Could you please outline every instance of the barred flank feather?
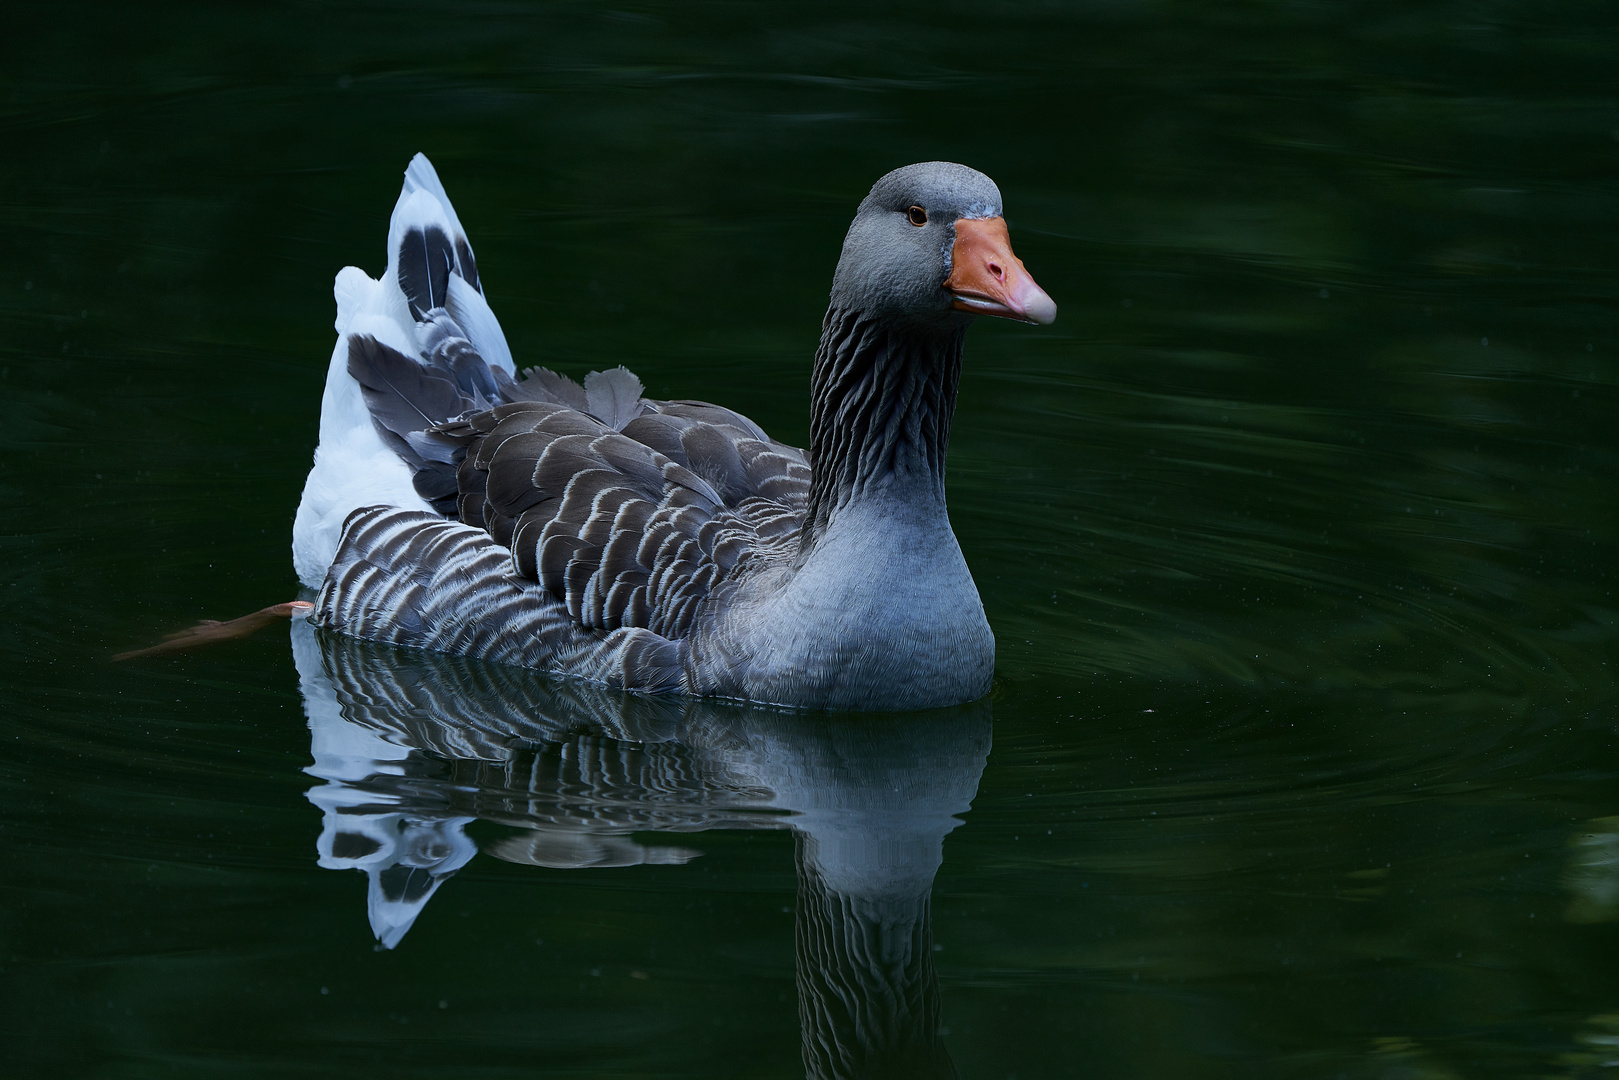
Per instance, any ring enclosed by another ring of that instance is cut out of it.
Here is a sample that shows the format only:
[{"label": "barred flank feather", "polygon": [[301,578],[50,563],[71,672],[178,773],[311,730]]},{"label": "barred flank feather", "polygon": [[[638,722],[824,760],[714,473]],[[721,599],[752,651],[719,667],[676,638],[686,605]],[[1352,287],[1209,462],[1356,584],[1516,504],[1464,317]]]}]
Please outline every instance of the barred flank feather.
[{"label": "barred flank feather", "polygon": [[441,520],[421,511],[373,507],[358,510],[346,524],[342,543],[310,618],[321,627],[392,644],[467,655],[538,669],[571,672],[610,686],[655,691],[680,689],[683,664],[682,644],[637,627],[604,634],[583,628],[545,591],[510,574],[509,554],[481,530]]}]

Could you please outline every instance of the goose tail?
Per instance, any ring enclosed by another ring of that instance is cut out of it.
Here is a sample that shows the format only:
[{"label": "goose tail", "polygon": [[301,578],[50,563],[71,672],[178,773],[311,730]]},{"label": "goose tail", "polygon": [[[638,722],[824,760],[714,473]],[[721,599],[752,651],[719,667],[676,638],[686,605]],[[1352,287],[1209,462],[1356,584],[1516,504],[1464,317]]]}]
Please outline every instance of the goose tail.
[{"label": "goose tail", "polygon": [[[334,284],[336,338],[323,395],[319,444],[293,526],[294,569],[305,586],[319,588],[336,552],[345,519],[358,507],[380,505],[444,512],[443,500],[425,497],[416,478],[423,473],[395,419],[401,409],[445,411],[443,415],[417,414],[412,431],[449,418],[487,398],[496,378],[515,374],[510,351],[498,321],[486,300],[472,247],[433,165],[420,153],[410,161],[388,231],[388,266],[379,281],[353,266],[339,271]],[[427,401],[400,400],[393,387],[376,385],[377,358],[392,371],[414,376],[405,380],[407,385],[453,383],[457,393],[430,395]]]}]

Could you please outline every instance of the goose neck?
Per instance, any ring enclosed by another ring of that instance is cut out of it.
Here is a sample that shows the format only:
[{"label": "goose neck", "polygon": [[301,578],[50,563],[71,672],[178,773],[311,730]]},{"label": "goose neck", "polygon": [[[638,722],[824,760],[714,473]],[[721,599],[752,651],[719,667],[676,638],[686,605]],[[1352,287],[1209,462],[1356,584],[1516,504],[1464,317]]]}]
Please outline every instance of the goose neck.
[{"label": "goose neck", "polygon": [[805,533],[806,551],[837,516],[856,506],[892,507],[896,511],[943,516],[945,504],[944,476],[950,425],[956,401],[966,321],[946,327],[919,325],[834,308],[827,312],[812,378],[811,454],[812,481]]}]

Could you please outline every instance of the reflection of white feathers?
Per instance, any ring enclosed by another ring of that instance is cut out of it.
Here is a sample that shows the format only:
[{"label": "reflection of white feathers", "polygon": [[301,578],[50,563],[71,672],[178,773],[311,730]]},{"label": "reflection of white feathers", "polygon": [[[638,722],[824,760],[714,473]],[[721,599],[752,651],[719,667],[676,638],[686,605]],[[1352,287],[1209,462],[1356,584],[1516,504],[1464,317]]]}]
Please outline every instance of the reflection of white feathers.
[{"label": "reflection of white feathers", "polygon": [[[414,488],[411,470],[378,434],[359,386],[348,371],[350,337],[367,334],[408,357],[423,360],[418,325],[400,286],[400,242],[410,230],[438,229],[465,252],[467,267],[456,266],[477,280],[469,241],[432,165],[419,153],[410,163],[390,223],[387,268],[379,281],[353,266],[339,272],[334,285],[337,336],[322,400],[320,440],[294,523],[293,548],[295,570],[303,584],[318,589],[334,556],[344,519],[360,506],[385,505],[425,510],[429,507]],[[452,271],[444,304],[484,360],[512,375],[515,371],[508,346],[497,320],[477,284]]]},{"label": "reflection of white feathers", "polygon": [[479,817],[522,830],[491,845],[490,853],[504,860],[558,869],[682,863],[699,853],[687,848],[641,843],[633,833],[689,834],[709,829],[790,829],[799,835],[801,857],[821,888],[853,902],[898,903],[907,909],[925,900],[942,857],[942,842],[971,804],[989,748],[990,713],[981,705],[932,716],[852,723],[691,699],[647,699],[451,656],[390,650],[319,631],[301,620],[291,630],[316,762],[308,771],[327,782],[308,794],[326,813],[320,865],[361,869],[370,876],[372,925],[391,947],[442,880],[475,854],[463,826]]},{"label": "reflection of white feathers", "polygon": [[404,937],[441,883],[467,863],[478,852],[474,843],[462,830],[475,818],[457,817],[436,819],[401,813],[379,813],[373,808],[330,803],[323,796],[344,791],[340,783],[317,788],[308,793],[310,800],[326,812],[318,845],[319,865],[328,869],[358,869],[368,877],[367,909],[372,931],[383,946],[392,949]]},{"label": "reflection of white feathers", "polygon": [[1563,881],[1573,895],[1565,917],[1580,924],[1619,920],[1619,815],[1589,820],[1587,828],[1571,840],[1572,857]]},{"label": "reflection of white feathers", "polygon": [[378,732],[346,721],[333,683],[326,674],[314,629],[304,620],[293,621],[293,651],[308,720],[315,763],[305,771],[327,782],[310,790],[307,798],[325,813],[317,847],[320,867],[361,870],[368,876],[368,915],[373,932],[384,947],[393,948],[403,938],[440,884],[474,857],[477,848],[463,830],[475,818],[466,816],[435,817],[417,809],[401,810],[401,796],[388,790],[387,782],[403,776],[403,763],[412,749],[389,741]]}]

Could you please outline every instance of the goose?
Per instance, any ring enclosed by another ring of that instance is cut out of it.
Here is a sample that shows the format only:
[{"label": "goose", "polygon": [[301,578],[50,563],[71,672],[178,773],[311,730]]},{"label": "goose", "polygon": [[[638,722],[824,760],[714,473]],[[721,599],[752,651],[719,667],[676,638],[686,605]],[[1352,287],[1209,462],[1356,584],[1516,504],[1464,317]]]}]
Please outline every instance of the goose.
[{"label": "goose", "polygon": [[884,174],[861,202],[842,245],[812,372],[811,444],[807,451],[776,442],[749,418],[709,402],[646,399],[640,380],[621,366],[575,380],[538,366],[520,374],[484,290],[470,242],[430,161],[419,153],[410,163],[388,230],[388,267],[379,281],[350,266],[336,277],[337,337],[323,394],[318,447],[293,526],[294,569],[316,596],[309,618],[318,628],[396,645],[479,657],[640,692],[675,692],[826,710],[917,710],[974,701],[990,690],[996,646],[974,582],[949,523],[945,495],[946,454],[966,331],[980,315],[1049,325],[1057,309],[1012,251],[998,187],[978,170],[935,160]]}]

